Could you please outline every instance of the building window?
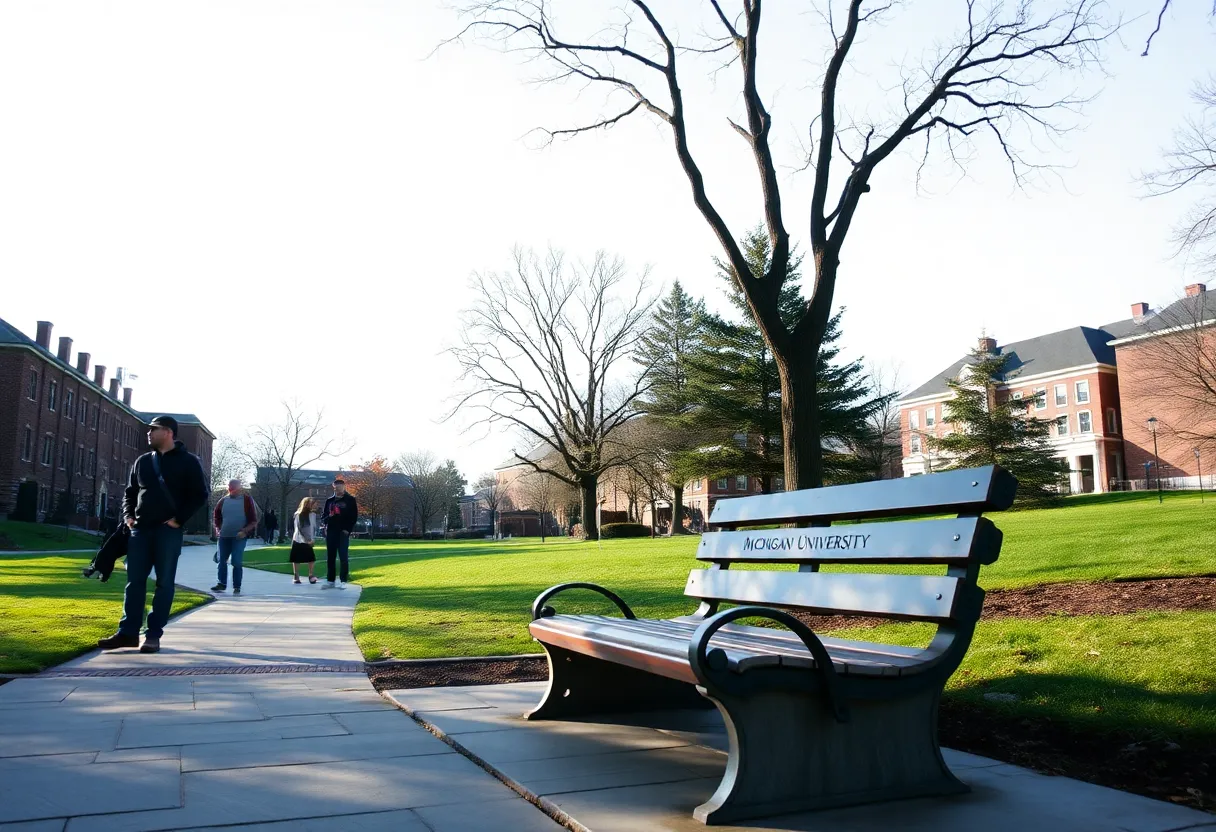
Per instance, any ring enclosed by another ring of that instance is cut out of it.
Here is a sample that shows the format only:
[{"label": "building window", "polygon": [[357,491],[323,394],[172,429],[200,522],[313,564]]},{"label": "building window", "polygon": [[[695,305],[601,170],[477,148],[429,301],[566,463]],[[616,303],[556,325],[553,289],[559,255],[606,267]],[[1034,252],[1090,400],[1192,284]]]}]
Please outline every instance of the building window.
[{"label": "building window", "polygon": [[1047,392],[1045,387],[1041,388],[1036,388],[1034,392],[1034,406],[1036,410],[1046,409],[1047,405]]},{"label": "building window", "polygon": [[1078,381],[1075,385],[1075,399],[1077,403],[1082,404],[1088,403],[1090,401],[1089,392],[1089,381]]},{"label": "building window", "polygon": [[46,486],[40,486],[38,493],[38,512],[43,513],[47,512],[49,491]]},{"label": "building window", "polygon": [[936,408],[931,408],[926,410],[925,411],[925,425],[926,429],[933,428],[936,422]]},{"label": "building window", "polygon": [[74,418],[75,414],[74,403],[75,405],[75,396],[74,391],[66,390],[64,400],[64,412],[69,419]]},{"label": "building window", "polygon": [[921,439],[919,435],[913,434],[910,438],[910,448],[912,454],[921,453]]},{"label": "building window", "polygon": [[55,411],[57,404],[57,383],[54,381],[50,381],[48,387],[48,410]]},{"label": "building window", "polygon": [[82,476],[85,474],[85,458],[84,445],[79,445],[76,461],[76,474]]},{"label": "building window", "polygon": [[914,410],[909,412],[909,428],[914,431],[919,429],[919,412]]},{"label": "building window", "polygon": [[88,476],[95,476],[97,469],[96,454],[95,450],[90,450],[89,454],[88,469]]},{"label": "building window", "polygon": [[80,425],[87,425],[88,407],[88,401],[82,398],[80,404]]},{"label": "building window", "polygon": [[69,455],[69,443],[67,440],[63,440],[61,444],[58,465],[59,470],[66,470],[67,468]]},{"label": "building window", "polygon": [[736,475],[736,489],[742,491],[748,491],[748,475]]},{"label": "building window", "polygon": [[32,401],[36,401],[37,399],[39,373],[35,370],[31,369],[29,373],[27,392],[27,398]]},{"label": "building window", "polygon": [[1116,410],[1112,407],[1106,409],[1106,420],[1105,429],[1107,433],[1116,435],[1119,433]]},{"label": "building window", "polygon": [[1069,433],[1069,423],[1068,416],[1059,416],[1054,421],[1057,436],[1067,436]]},{"label": "building window", "polygon": [[33,447],[33,433],[30,427],[26,425],[24,432],[23,438],[21,459],[24,461],[29,461],[32,459]]},{"label": "building window", "polygon": [[53,463],[54,445],[54,440],[52,435],[44,436],[41,455],[41,464],[45,466],[49,466]]},{"label": "building window", "polygon": [[717,491],[724,491],[728,489],[728,480],[725,478],[719,478],[716,483]]},{"label": "building window", "polygon": [[1062,407],[1067,406],[1068,402],[1067,397],[1067,386],[1063,384],[1057,384],[1054,388],[1054,401],[1056,407]]},{"label": "building window", "polygon": [[1084,434],[1092,433],[1092,419],[1090,411],[1080,411],[1078,414],[1078,421],[1079,433]]}]

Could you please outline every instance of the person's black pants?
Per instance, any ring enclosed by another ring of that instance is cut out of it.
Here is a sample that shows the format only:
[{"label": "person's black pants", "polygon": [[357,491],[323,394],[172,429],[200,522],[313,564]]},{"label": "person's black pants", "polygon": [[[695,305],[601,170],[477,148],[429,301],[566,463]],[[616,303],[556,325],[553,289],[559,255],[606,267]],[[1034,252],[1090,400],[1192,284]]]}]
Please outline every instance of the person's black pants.
[{"label": "person's black pants", "polygon": [[327,581],[331,583],[335,582],[336,568],[335,556],[340,557],[341,571],[341,579],[344,583],[349,581],[349,535],[341,530],[333,529],[327,529],[326,538],[327,562]]}]

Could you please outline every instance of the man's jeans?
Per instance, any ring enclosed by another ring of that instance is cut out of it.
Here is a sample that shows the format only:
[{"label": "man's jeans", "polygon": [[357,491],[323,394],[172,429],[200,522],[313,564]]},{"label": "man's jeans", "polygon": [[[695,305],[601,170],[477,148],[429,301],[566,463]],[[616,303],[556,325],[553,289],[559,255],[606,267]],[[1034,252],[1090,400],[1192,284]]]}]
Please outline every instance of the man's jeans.
[{"label": "man's jeans", "polygon": [[327,560],[327,581],[332,584],[335,580],[335,555],[340,556],[341,570],[341,580],[346,583],[349,579],[349,534],[337,529],[331,529],[327,527],[326,538]]},{"label": "man's jeans", "polygon": [[218,541],[218,549],[219,557],[217,573],[217,583],[226,587],[228,583],[228,561],[230,555],[232,560],[233,588],[238,589],[242,586],[243,566],[243,555],[246,547],[247,539],[234,537],[221,537]]},{"label": "man's jeans", "polygon": [[183,531],[166,525],[147,528],[132,529],[126,560],[127,582],[124,593],[124,610],[118,629],[123,635],[137,636],[144,619],[148,577],[155,568],[157,586],[154,593],[151,611],[147,618],[147,638],[159,639],[170,614],[175,591],[175,574],[182,547]]}]

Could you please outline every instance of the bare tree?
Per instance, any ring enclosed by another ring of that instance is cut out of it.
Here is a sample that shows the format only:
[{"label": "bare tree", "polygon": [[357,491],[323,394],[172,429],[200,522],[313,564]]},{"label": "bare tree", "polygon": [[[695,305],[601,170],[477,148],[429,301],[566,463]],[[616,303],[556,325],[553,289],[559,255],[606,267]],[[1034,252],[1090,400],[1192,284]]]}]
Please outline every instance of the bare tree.
[{"label": "bare tree", "polygon": [[[452,41],[470,33],[481,34],[554,68],[543,80],[602,86],[623,104],[588,123],[544,131],[551,138],[608,128],[637,113],[648,114],[671,127],[676,158],[691,188],[693,202],[720,243],[734,277],[778,364],[781,386],[786,488],[821,486],[823,469],[815,378],[821,343],[830,319],[842,248],[877,167],[909,141],[923,142],[922,167],[937,150],[961,169],[982,141],[987,139],[1008,164],[1016,182],[1044,167],[1022,151],[1041,137],[1055,139],[1070,127],[1070,119],[1085,98],[1056,92],[1055,75],[1080,72],[1099,59],[1099,48],[1115,31],[1101,20],[1099,0],[1075,0],[1038,16],[1029,0],[981,7],[975,0],[962,0],[956,33],[945,33],[919,63],[905,63],[887,106],[889,119],[849,119],[847,112],[869,110],[869,102],[840,102],[842,75],[854,68],[854,48],[868,30],[901,6],[886,0],[829,0],[824,22],[833,39],[821,81],[819,110],[808,129],[811,145],[805,164],[815,174],[808,212],[813,287],[802,315],[789,326],[780,318],[778,300],[792,259],[771,135],[774,120],[764,104],[758,81],[762,0],[743,0],[737,16],[726,12],[723,0],[708,0],[707,14],[718,32],[697,43],[681,43],[674,26],[661,23],[649,0],[627,0],[614,14],[587,11],[588,0],[479,0],[462,6],[470,21]],[[734,233],[707,190],[703,171],[694,155],[680,73],[684,64],[707,56],[726,54],[739,69],[743,120],[729,122],[751,151],[761,189],[765,227],[771,243],[771,263],[762,276],[753,277]],[[585,31],[569,31],[555,8],[579,8]]]},{"label": "bare tree", "polygon": [[448,509],[449,499],[449,482],[444,470],[433,453],[424,450],[400,454],[396,462],[396,467],[411,478],[413,485],[413,501],[416,520],[415,532],[428,532],[431,523],[440,519]]},{"label": "bare tree", "polygon": [[1152,414],[1157,418],[1163,443],[1188,449],[1196,448],[1207,455],[1216,452],[1216,296],[1216,292],[1200,291],[1182,298],[1141,322],[1140,332],[1132,336],[1137,342],[1120,350],[1120,374],[1127,386],[1146,392],[1153,404]]},{"label": "bare tree", "polygon": [[518,488],[522,501],[527,510],[536,512],[538,516],[541,541],[545,541],[547,522],[552,516],[563,493],[565,484],[551,474],[538,471],[533,471],[521,476]]},{"label": "bare tree", "polygon": [[1187,119],[1183,127],[1175,131],[1172,148],[1165,153],[1165,167],[1141,177],[1149,192],[1155,196],[1175,193],[1184,189],[1195,192],[1199,197],[1175,228],[1173,240],[1177,254],[1192,257],[1195,264],[1205,271],[1216,271],[1216,75],[1204,83],[1198,84],[1192,94],[1199,107],[1199,114]]},{"label": "bare tree", "polygon": [[358,502],[360,515],[368,520],[369,539],[374,540],[377,526],[384,517],[391,514],[400,505],[401,499],[400,488],[392,484],[392,476],[397,472],[396,465],[379,454],[361,464],[353,465],[345,478],[348,491],[354,495]]},{"label": "bare tree", "polygon": [[482,475],[476,482],[474,488],[478,500],[490,514],[492,535],[497,539],[498,529],[498,518],[501,511],[510,509],[511,503],[506,487],[498,481],[497,475],[491,472]]},{"label": "bare tree", "polygon": [[862,469],[873,479],[887,479],[901,476],[899,463],[902,457],[902,441],[898,397],[901,391],[898,368],[870,367],[868,374],[874,399],[876,405],[867,418],[867,430],[863,440],[852,443],[850,450],[857,458]]},{"label": "bare tree", "polygon": [[598,539],[595,517],[597,481],[604,472],[626,460],[614,437],[621,427],[637,416],[636,402],[646,389],[645,375],[626,381],[618,365],[630,359],[649,307],[645,274],[627,289],[625,264],[598,252],[590,264],[568,265],[560,252],[550,250],[543,260],[530,251],[515,250],[513,272],[476,275],[472,284],[479,301],[465,316],[459,344],[450,350],[461,366],[466,391],[457,398],[448,418],[467,409],[477,414],[474,423],[489,427],[508,426],[525,436],[529,445],[541,444],[552,453],[539,461],[517,452],[515,456],[521,465],[553,476],[581,490],[583,524],[589,539]]},{"label": "bare tree", "polygon": [[351,444],[343,438],[331,436],[324,419],[324,409],[309,410],[297,400],[282,401],[283,415],[279,421],[262,424],[250,428],[245,442],[239,448],[247,468],[265,470],[278,491],[279,505],[279,517],[284,519],[280,527],[280,542],[286,530],[288,513],[288,501],[295,475],[301,470],[322,460],[343,454],[350,450]]},{"label": "bare tree", "polygon": [[210,488],[212,493],[223,491],[232,479],[248,479],[249,465],[247,456],[233,438],[222,434],[216,439],[212,449],[210,477]]}]

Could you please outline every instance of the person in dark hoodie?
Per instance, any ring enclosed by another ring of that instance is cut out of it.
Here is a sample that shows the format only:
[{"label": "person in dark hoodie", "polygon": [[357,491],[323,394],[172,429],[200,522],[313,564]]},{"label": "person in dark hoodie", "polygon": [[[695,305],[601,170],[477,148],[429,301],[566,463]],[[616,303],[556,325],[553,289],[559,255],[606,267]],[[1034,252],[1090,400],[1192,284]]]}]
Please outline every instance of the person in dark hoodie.
[{"label": "person in dark hoodie", "polygon": [[128,581],[125,588],[123,613],[115,635],[99,640],[98,647],[104,650],[139,646],[139,634],[144,618],[148,577],[155,568],[157,582],[141,653],[154,653],[160,650],[160,639],[171,610],[175,589],[174,579],[183,541],[183,525],[207,501],[208,487],[200,459],[187,451],[183,443],[177,440],[178,424],[173,417],[161,415],[151,420],[147,436],[153,450],[140,456],[132,466],[122,505],[123,522],[132,530],[126,560]]},{"label": "person in dark hoodie", "polygon": [[344,479],[336,477],[333,482],[333,495],[326,500],[323,511],[322,522],[325,527],[325,534],[327,554],[327,581],[321,589],[335,589],[335,555],[340,558],[341,570],[339,588],[344,589],[349,579],[349,535],[354,530],[358,515],[357,503],[354,496],[346,492]]}]

